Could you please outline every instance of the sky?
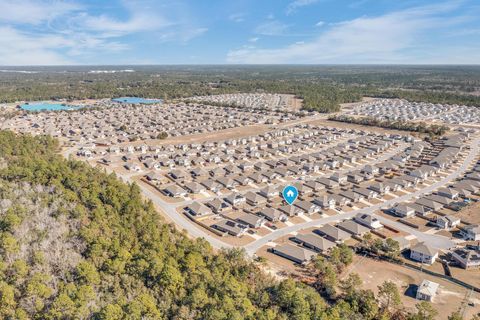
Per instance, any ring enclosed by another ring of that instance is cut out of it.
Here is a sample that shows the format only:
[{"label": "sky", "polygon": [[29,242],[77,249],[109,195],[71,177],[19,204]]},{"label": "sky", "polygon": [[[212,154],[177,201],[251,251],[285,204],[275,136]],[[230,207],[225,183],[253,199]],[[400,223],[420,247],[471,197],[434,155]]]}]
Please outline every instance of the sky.
[{"label": "sky", "polygon": [[124,65],[147,64],[480,64],[480,0],[474,0],[169,0],[0,0],[0,65]]}]

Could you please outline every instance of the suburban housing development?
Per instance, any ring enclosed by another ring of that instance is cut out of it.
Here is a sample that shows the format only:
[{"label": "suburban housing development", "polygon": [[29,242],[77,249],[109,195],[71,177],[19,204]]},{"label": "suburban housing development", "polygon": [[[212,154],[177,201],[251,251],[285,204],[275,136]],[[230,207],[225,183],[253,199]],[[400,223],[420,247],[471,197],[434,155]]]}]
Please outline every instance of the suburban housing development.
[{"label": "suburban housing development", "polygon": [[[63,156],[76,158],[115,174],[126,182],[135,182],[166,218],[191,236],[205,238],[215,249],[242,247],[250,257],[265,260],[274,272],[297,274],[317,256],[328,256],[334,247],[347,245],[358,252],[354,265],[357,272],[368,274],[368,269],[362,267],[362,251],[366,243],[397,243],[400,263],[409,266],[409,279],[418,279],[417,288],[411,298],[445,305],[449,289],[456,292],[456,304],[461,305],[466,292],[480,286],[480,217],[475,203],[480,199],[480,132],[476,127],[478,110],[473,107],[411,103],[401,100],[378,99],[350,106],[343,111],[347,114],[414,121],[428,119],[452,126],[445,136],[426,139],[419,134],[395,130],[382,130],[327,121],[324,114],[299,112],[295,96],[289,95],[243,93],[189,98],[181,101],[148,104],[115,102],[107,99],[99,100],[84,108],[74,111],[29,112],[4,120],[0,127],[21,133],[48,134],[61,140]],[[291,206],[282,198],[282,189],[288,185],[295,186],[300,194]],[[438,275],[446,274],[464,285],[456,287]],[[381,274],[383,262],[378,261],[373,268]],[[390,276],[387,270],[380,278]]]}]

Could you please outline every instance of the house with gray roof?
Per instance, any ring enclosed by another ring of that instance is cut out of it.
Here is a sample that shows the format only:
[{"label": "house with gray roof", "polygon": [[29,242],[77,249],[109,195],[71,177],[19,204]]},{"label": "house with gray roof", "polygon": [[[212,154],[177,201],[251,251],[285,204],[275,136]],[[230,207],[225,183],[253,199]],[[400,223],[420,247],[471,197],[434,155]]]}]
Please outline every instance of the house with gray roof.
[{"label": "house with gray roof", "polygon": [[211,215],[212,213],[212,211],[208,207],[201,203],[197,201],[194,201],[186,206],[185,209],[186,212],[193,216],[204,216]]},{"label": "house with gray roof", "polygon": [[464,239],[472,241],[480,241],[480,225],[476,224],[471,224],[473,225],[468,225],[461,228],[460,231],[461,235],[465,238]]},{"label": "house with gray roof", "polygon": [[418,261],[422,263],[429,264],[433,264],[438,257],[438,250],[422,242],[420,242],[413,246],[410,250],[410,258],[413,260]]},{"label": "house with gray roof", "polygon": [[288,216],[290,217],[295,216],[297,216],[303,213],[303,210],[295,206],[286,204],[288,205],[284,205],[278,208],[279,210],[280,211],[284,213]]},{"label": "house with gray roof", "polygon": [[432,210],[433,211],[437,211],[441,209],[442,209],[443,205],[435,201],[430,199],[425,196],[416,200],[415,203],[428,208]]},{"label": "house with gray roof", "polygon": [[351,238],[350,234],[347,232],[329,224],[326,224],[313,231],[316,233],[322,236],[327,238],[329,240],[335,242],[340,243]]},{"label": "house with gray roof", "polygon": [[358,223],[353,220],[346,220],[336,224],[337,228],[341,229],[355,236],[362,237],[362,236],[370,231],[368,228]]},{"label": "house with gray roof", "polygon": [[452,260],[456,262],[458,265],[464,269],[467,269],[480,268],[480,251],[479,249],[475,249],[459,248],[460,249],[455,249],[452,253]]},{"label": "house with gray roof", "polygon": [[258,212],[258,215],[262,216],[266,219],[272,222],[283,221],[284,221],[288,220],[288,216],[275,208],[268,207],[263,209]]},{"label": "house with gray roof", "polygon": [[239,237],[243,235],[246,231],[248,228],[240,223],[231,220],[225,219],[214,224],[212,227],[220,231],[228,234],[234,236]]},{"label": "house with gray roof", "polygon": [[238,217],[236,220],[241,223],[251,228],[259,228],[264,224],[265,220],[264,218],[259,216],[248,213],[245,213]]},{"label": "house with gray roof", "polygon": [[305,247],[309,249],[313,250],[317,252],[326,252],[337,245],[334,242],[330,241],[325,238],[314,235],[315,234],[298,234],[291,240],[293,241],[303,245]]},{"label": "house with gray roof", "polygon": [[379,229],[383,227],[383,226],[378,219],[374,215],[365,213],[359,213],[354,217],[354,221],[367,227],[371,229]]},{"label": "house with gray roof", "polygon": [[405,204],[399,203],[392,208],[391,207],[390,212],[400,217],[411,217],[415,215],[415,208],[414,208],[409,204]]},{"label": "house with gray roof", "polygon": [[317,205],[312,202],[308,201],[296,201],[294,204],[294,206],[298,207],[300,209],[306,214],[310,215],[311,214],[316,213],[320,211],[320,209]]},{"label": "house with gray roof", "polygon": [[416,294],[416,299],[419,300],[432,301],[435,297],[437,293],[438,287],[439,289],[439,284],[432,281],[430,281],[426,279],[425,278],[419,286],[418,286]]},{"label": "house with gray roof", "polygon": [[300,247],[288,244],[280,245],[272,248],[271,251],[275,254],[285,258],[299,264],[305,264],[309,262],[315,254],[315,253],[309,250],[304,249]]},{"label": "house with gray roof", "polygon": [[264,197],[257,193],[250,191],[245,194],[245,196],[247,204],[251,205],[252,206],[256,206],[264,204],[267,202],[267,198]]}]

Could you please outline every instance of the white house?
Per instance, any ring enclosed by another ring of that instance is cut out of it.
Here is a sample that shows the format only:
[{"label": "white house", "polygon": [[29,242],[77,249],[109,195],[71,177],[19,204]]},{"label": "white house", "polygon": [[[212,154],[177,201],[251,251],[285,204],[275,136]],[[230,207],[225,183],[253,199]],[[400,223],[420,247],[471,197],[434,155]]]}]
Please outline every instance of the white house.
[{"label": "white house", "polygon": [[421,300],[432,301],[436,295],[439,285],[437,283],[424,279],[420,285],[418,286],[416,295],[416,299]]},{"label": "white house", "polygon": [[413,260],[418,261],[422,263],[429,264],[433,264],[438,257],[438,250],[427,245],[421,242],[420,242],[410,249],[410,258]]},{"label": "white house", "polygon": [[480,225],[469,225],[462,228],[461,231],[462,236],[467,240],[478,241],[480,240]]},{"label": "white house", "polygon": [[436,220],[436,223],[439,228],[442,229],[448,230],[454,228],[460,224],[461,220],[462,219],[449,215],[447,216],[438,216]]},{"label": "white house", "polygon": [[354,220],[358,223],[368,227],[369,228],[374,229],[378,229],[383,227],[383,226],[377,218],[370,214],[366,214],[358,213],[354,218]]}]

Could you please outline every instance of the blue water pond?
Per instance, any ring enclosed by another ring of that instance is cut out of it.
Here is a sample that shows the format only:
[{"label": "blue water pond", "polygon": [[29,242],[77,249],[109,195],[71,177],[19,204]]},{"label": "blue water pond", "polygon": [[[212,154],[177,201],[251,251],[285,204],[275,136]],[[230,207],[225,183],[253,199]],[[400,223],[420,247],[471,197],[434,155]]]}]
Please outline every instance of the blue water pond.
[{"label": "blue water pond", "polygon": [[68,104],[59,103],[37,102],[33,103],[26,103],[19,106],[22,110],[38,112],[41,111],[51,111],[70,110],[74,110],[80,108],[80,106],[66,105]]}]

